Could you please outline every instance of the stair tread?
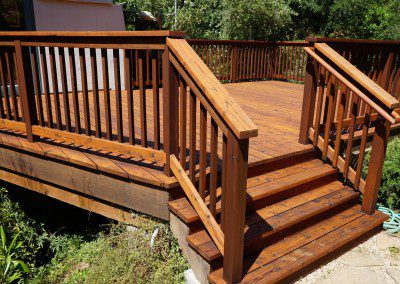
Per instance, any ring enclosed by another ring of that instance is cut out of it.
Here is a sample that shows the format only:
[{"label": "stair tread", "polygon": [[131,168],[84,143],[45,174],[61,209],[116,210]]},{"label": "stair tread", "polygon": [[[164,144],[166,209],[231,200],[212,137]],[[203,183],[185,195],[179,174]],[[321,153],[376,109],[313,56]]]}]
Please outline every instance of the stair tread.
[{"label": "stair tread", "polygon": [[[339,250],[353,241],[380,227],[383,222],[387,220],[388,216],[377,211],[372,215],[367,215],[360,211],[360,205],[354,206],[326,219],[282,239],[278,242],[268,246],[256,254],[245,257],[244,262],[244,277],[241,283],[257,283],[264,282],[273,283],[284,280],[296,274],[301,270],[310,266],[320,260],[324,260],[331,254]],[[211,283],[224,283],[222,276],[222,269],[218,269],[208,275]]]},{"label": "stair tread", "polygon": [[[310,218],[318,215],[334,207],[356,199],[359,195],[358,193],[338,182],[331,182],[333,183],[319,187],[296,196],[276,203],[261,209],[246,217],[245,238],[245,249],[250,247],[268,238],[273,234],[281,232],[286,229]],[[188,244],[200,254],[205,259],[210,262],[221,257],[221,254],[205,230],[202,230],[188,236],[187,240]]]},{"label": "stair tread", "polygon": [[[308,182],[315,179],[336,173],[335,169],[319,160],[314,158],[290,166],[283,169],[279,169],[264,173],[248,179],[247,182],[248,202],[259,200],[265,198],[269,195],[278,193],[291,188]],[[184,197],[169,202],[168,205],[171,211],[187,224],[197,221],[199,217],[197,213],[186,198]],[[217,211],[220,211],[220,201],[217,204]]]}]

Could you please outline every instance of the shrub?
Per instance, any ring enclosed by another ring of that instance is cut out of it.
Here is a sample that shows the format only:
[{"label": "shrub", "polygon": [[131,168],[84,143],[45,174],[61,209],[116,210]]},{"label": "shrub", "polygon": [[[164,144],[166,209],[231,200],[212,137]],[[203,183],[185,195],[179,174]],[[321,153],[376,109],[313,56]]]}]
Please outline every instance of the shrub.
[{"label": "shrub", "polygon": [[[387,151],[382,174],[381,185],[379,192],[378,198],[378,202],[384,205],[394,209],[400,209],[400,138],[396,138],[389,143],[388,144]],[[369,152],[366,156],[364,165],[364,176],[365,178],[368,170],[367,165],[369,165],[370,155]]]},{"label": "shrub", "polygon": [[[187,269],[187,263],[181,255],[178,246],[167,226],[163,224],[156,224],[160,231],[152,247],[150,243],[154,227],[140,227],[136,230],[127,230],[125,225],[117,225],[112,227],[110,232],[101,234],[94,240],[87,242],[81,242],[78,236],[60,236],[53,239],[51,246],[54,251],[55,256],[50,264],[42,268],[32,283],[129,283],[133,281],[137,283],[184,283],[183,271]],[[61,242],[65,246],[58,246]]]},{"label": "shrub", "polygon": [[19,240],[21,244],[20,248],[15,253],[15,257],[22,260],[27,263],[30,268],[40,265],[40,261],[38,256],[44,254],[46,249],[46,245],[48,242],[48,236],[42,224],[30,218],[23,212],[18,203],[12,201],[9,197],[6,189],[0,187],[0,224],[9,235],[12,238],[19,234]]},{"label": "shrub", "polygon": [[22,243],[18,241],[19,234],[16,234],[10,243],[7,242],[7,238],[4,230],[2,226],[0,226],[0,283],[8,284],[9,283],[14,283],[23,279],[23,273],[29,273],[30,271],[27,265],[22,261],[15,258],[15,257],[22,245]]}]

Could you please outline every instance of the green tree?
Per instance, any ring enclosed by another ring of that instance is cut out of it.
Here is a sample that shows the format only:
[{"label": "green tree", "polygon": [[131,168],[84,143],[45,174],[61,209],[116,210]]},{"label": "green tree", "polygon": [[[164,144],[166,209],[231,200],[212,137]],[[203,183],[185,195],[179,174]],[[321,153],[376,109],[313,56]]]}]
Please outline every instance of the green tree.
[{"label": "green tree", "polygon": [[309,36],[317,36],[322,35],[327,24],[331,5],[332,7],[333,0],[289,0],[289,5],[294,12],[296,13],[292,15],[292,29],[293,33],[291,37],[293,39],[303,39]]},{"label": "green tree", "polygon": [[287,2],[282,0],[223,0],[223,12],[221,31],[221,37],[226,39],[269,40],[284,39],[289,38],[292,32],[290,28],[292,25],[292,16],[295,15],[294,11],[290,8]]},{"label": "green tree", "polygon": [[188,0],[190,1],[185,1],[183,7],[179,9],[178,13],[176,29],[185,31],[188,37],[193,38],[197,38],[218,39],[220,35],[222,11],[222,7],[221,0]]}]

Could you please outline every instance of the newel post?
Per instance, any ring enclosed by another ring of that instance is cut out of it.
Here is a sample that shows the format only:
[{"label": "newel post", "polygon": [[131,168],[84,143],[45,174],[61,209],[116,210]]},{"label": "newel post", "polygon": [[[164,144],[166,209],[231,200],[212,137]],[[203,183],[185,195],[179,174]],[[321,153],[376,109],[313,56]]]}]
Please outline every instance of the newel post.
[{"label": "newel post", "polygon": [[315,101],[317,88],[318,74],[318,69],[317,62],[310,56],[308,56],[307,59],[305,80],[304,81],[304,88],[302,108],[301,121],[300,127],[299,142],[303,144],[309,143],[308,135],[310,127],[312,126],[314,114]]},{"label": "newel post", "polygon": [[178,74],[169,59],[169,54],[170,52],[167,45],[162,56],[162,74],[163,76],[162,80],[163,88],[163,149],[166,154],[166,164],[164,168],[164,172],[167,176],[171,176],[172,172],[170,166],[170,155],[173,154],[178,156],[179,122],[179,89]]},{"label": "newel post", "polygon": [[35,137],[32,131],[32,125],[38,124],[35,100],[35,95],[33,79],[31,61],[29,47],[27,46],[21,46],[21,42],[18,40],[15,41],[16,59],[16,69],[18,80],[18,92],[21,99],[22,108],[23,112],[23,117],[26,127],[27,138],[29,142],[35,142]]},{"label": "newel post", "polygon": [[381,180],[384,161],[386,153],[387,145],[389,139],[390,127],[390,123],[383,119],[379,119],[376,124],[373,139],[370,160],[366,181],[366,186],[365,186],[362,204],[362,211],[368,214],[373,214],[375,211],[378,194]]},{"label": "newel post", "polygon": [[223,275],[225,280],[229,283],[239,283],[242,279],[244,239],[245,216],[246,208],[246,189],[247,177],[248,159],[249,139],[238,140],[231,132],[227,137],[227,153],[225,187],[226,185],[223,214],[224,218],[223,222],[224,238],[224,252]]}]

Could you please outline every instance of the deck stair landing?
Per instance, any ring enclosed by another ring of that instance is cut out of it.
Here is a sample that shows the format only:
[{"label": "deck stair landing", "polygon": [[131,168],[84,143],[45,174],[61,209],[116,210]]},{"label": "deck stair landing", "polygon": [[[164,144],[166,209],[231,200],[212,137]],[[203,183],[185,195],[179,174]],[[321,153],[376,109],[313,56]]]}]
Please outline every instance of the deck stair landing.
[{"label": "deck stair landing", "polygon": [[[244,248],[243,283],[272,283],[293,280],[351,246],[361,239],[369,236],[381,228],[381,224],[387,219],[387,215],[377,212],[372,215],[367,215],[362,212],[359,203],[359,193],[341,183],[338,179],[338,172],[330,165],[324,163],[314,155],[307,153],[291,161],[282,161],[265,167],[265,171],[249,172],[249,177],[247,181],[247,204],[246,223],[244,235]],[[172,213],[188,226],[191,233],[187,238],[187,244],[212,266],[208,279],[211,283],[224,283],[222,276],[222,257],[217,247],[199,221],[199,216],[185,197],[169,202],[169,207]],[[216,210],[220,209],[220,203]]]}]

